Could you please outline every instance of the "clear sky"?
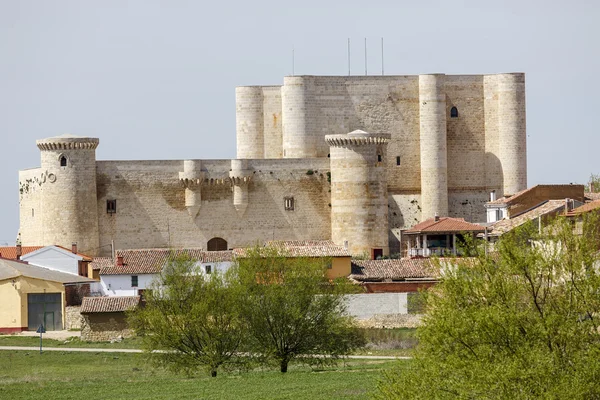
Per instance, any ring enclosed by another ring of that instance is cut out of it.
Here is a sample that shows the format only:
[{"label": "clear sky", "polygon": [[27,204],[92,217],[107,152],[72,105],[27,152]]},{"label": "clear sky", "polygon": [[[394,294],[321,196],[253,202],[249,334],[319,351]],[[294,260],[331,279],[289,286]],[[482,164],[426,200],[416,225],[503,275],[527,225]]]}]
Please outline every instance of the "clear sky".
[{"label": "clear sky", "polygon": [[600,143],[600,2],[595,0],[443,1],[358,1],[348,0],[292,1],[75,0],[0,0],[0,244],[14,242],[18,229],[18,170],[41,165],[35,140],[67,133],[101,138],[96,159],[142,159],[235,158],[235,87],[241,85],[280,84],[292,72],[291,53],[295,48],[295,74],[347,75],[346,38],[352,38],[352,73],[364,74],[364,37],[369,41],[368,73],[380,74],[380,38],[385,37],[385,74],[526,72],[527,100],[528,184],[586,182],[591,172],[600,172],[597,156]]}]

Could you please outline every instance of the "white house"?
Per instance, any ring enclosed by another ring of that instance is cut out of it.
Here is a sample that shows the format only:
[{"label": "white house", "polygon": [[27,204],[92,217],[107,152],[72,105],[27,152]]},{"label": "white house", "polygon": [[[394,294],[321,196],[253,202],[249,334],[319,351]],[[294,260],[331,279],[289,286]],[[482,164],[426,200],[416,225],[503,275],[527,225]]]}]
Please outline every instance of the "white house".
[{"label": "white house", "polygon": [[184,255],[195,261],[200,267],[200,271],[204,274],[210,274],[216,271],[225,272],[233,263],[233,251],[203,251],[199,249],[180,249],[176,250],[166,249],[141,249],[139,250],[117,250],[114,262],[111,258],[95,258],[92,266],[99,269],[100,281],[103,295],[112,296],[130,296],[143,295],[143,291],[149,288],[154,280],[170,259]]},{"label": "white house", "polygon": [[88,272],[88,265],[93,259],[77,252],[77,245],[73,244],[72,249],[69,250],[60,246],[50,245],[52,246],[46,246],[22,256],[21,260],[28,262],[29,264],[47,268],[53,270],[81,276],[93,278]]}]

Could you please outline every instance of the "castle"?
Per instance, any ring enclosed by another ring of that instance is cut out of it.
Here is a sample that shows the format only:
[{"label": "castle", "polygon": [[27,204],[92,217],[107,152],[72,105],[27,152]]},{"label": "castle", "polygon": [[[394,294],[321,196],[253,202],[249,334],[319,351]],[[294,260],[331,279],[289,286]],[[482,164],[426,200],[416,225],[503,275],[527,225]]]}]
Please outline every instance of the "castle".
[{"label": "castle", "polygon": [[20,238],[23,245],[61,245],[67,247],[76,241],[81,252],[91,255],[111,255],[111,246],[122,249],[135,248],[198,247],[213,251],[275,240],[330,240],[348,247],[352,254],[385,255],[398,252],[401,231],[435,215],[461,217],[469,221],[486,221],[484,204],[493,190],[498,197],[527,188],[525,94],[524,73],[485,75],[345,76],[285,76],[283,86],[253,86],[236,88],[237,160],[96,161],[95,154],[99,139],[66,135],[36,141],[41,153],[41,167],[19,171],[20,209]]}]

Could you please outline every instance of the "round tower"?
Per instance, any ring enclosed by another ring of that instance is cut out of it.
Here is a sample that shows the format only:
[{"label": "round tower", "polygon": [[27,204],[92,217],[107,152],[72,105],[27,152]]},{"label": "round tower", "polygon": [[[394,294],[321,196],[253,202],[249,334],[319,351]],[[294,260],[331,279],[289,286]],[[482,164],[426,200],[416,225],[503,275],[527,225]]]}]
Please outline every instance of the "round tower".
[{"label": "round tower", "polygon": [[498,114],[498,141],[499,145],[498,156],[502,169],[504,194],[513,194],[527,188],[526,137],[525,78],[523,73],[497,74]]},{"label": "round tower", "polygon": [[358,130],[347,134],[326,135],[325,138],[330,147],[331,185],[331,215],[332,239],[336,244],[346,246],[353,255],[367,254],[373,257],[389,254],[388,222],[388,199],[385,160],[387,151],[387,144],[390,138],[390,134],[372,134]]},{"label": "round tower", "polygon": [[421,188],[421,220],[432,218],[436,215],[447,216],[448,212],[447,158],[446,127],[446,97],[444,87],[445,76],[441,74],[419,75],[420,134]]},{"label": "round tower", "polygon": [[307,113],[308,109],[307,88],[308,83],[305,77],[284,77],[284,84],[281,89],[282,113],[283,158],[310,158],[317,157],[317,144],[314,135],[311,135],[308,125]]},{"label": "round tower", "polygon": [[41,152],[41,168],[45,173],[47,184],[41,185],[41,210],[43,241],[40,245],[60,245],[64,247],[71,248],[72,243],[77,243],[80,252],[92,256],[98,255],[99,248],[98,210],[96,184],[96,166],[95,151],[99,143],[99,139],[69,135],[61,136],[35,141]]},{"label": "round tower", "polygon": [[246,87],[236,87],[236,126],[237,148],[237,158],[244,159],[260,159],[264,158],[264,135],[263,94],[262,87],[258,86],[250,86]]}]

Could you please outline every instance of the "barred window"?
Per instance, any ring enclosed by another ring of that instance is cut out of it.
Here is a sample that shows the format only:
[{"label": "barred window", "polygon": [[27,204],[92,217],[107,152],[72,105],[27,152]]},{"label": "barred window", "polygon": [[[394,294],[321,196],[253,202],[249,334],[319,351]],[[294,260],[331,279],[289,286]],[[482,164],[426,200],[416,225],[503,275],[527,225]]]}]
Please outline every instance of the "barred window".
[{"label": "barred window", "polygon": [[107,213],[112,214],[116,213],[116,200],[107,200]]},{"label": "barred window", "polygon": [[294,197],[285,197],[284,200],[284,207],[286,211],[290,211],[294,210],[295,204]]}]

